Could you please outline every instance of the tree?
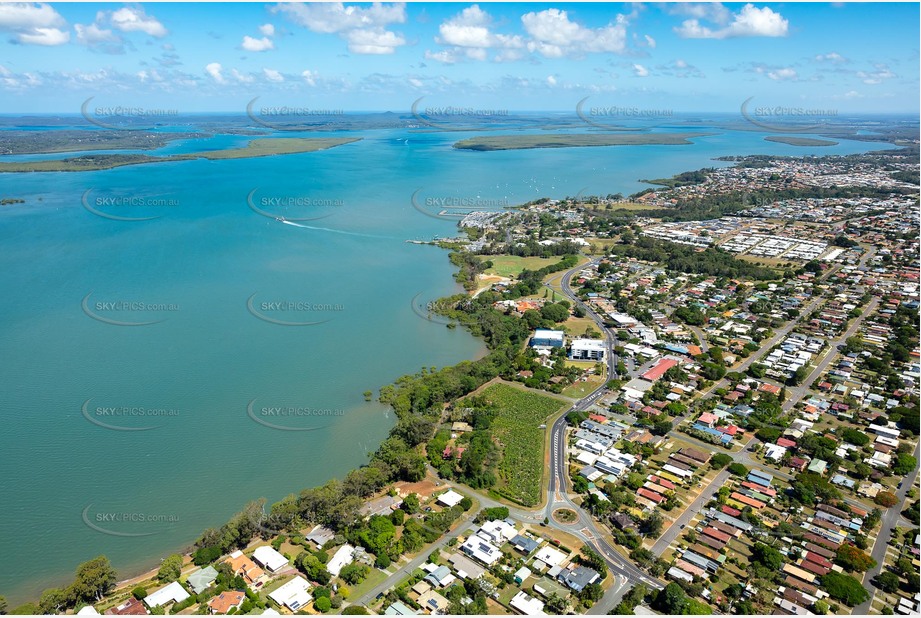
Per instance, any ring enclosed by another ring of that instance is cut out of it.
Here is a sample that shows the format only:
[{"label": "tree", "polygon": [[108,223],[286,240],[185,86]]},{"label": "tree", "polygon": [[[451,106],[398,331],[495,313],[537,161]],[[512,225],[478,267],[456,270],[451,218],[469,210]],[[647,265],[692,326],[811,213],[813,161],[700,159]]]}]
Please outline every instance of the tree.
[{"label": "tree", "polygon": [[658,537],[661,533],[663,525],[663,517],[656,511],[655,511],[641,522],[640,530],[645,536]]},{"label": "tree", "polygon": [[62,590],[58,588],[52,588],[44,591],[41,595],[38,606],[42,614],[57,614],[67,607],[67,594]]},{"label": "tree", "polygon": [[870,598],[869,594],[858,580],[851,576],[835,572],[831,571],[820,578],[822,586],[833,599],[846,603],[848,606],[853,607],[862,603]]},{"label": "tree", "polygon": [[157,574],[157,578],[161,581],[170,582],[178,580],[181,574],[183,562],[182,556],[176,554],[172,554],[163,560]]},{"label": "tree", "polygon": [[898,501],[897,497],[894,493],[886,491],[881,491],[875,496],[874,501],[878,504],[884,507],[888,508],[894,506]]},{"label": "tree", "polygon": [[746,476],[748,474],[748,470],[742,463],[734,462],[728,466],[728,469],[731,474],[742,477]]},{"label": "tree", "polygon": [[720,469],[725,467],[733,461],[731,456],[727,454],[723,453],[717,453],[711,458],[710,462],[710,466],[714,469]]},{"label": "tree", "polygon": [[131,593],[134,598],[138,600],[143,600],[148,595],[146,588],[142,586],[137,586],[131,590]]},{"label": "tree", "polygon": [[655,435],[663,436],[667,434],[672,430],[673,426],[672,422],[665,419],[655,420],[651,432]]},{"label": "tree", "polygon": [[916,458],[906,453],[898,455],[893,465],[893,472],[897,475],[903,476],[908,474],[917,466],[918,462]]},{"label": "tree", "polygon": [[852,428],[847,428],[840,432],[840,437],[845,441],[857,446],[863,446],[869,443],[870,439],[865,433]]},{"label": "tree", "polygon": [[192,556],[194,564],[198,566],[204,566],[213,562],[223,554],[219,546],[205,546],[197,549]]},{"label": "tree", "polygon": [[599,583],[593,583],[585,586],[579,594],[579,598],[584,601],[596,602],[602,598],[604,592]]},{"label": "tree", "polygon": [[369,613],[367,609],[363,606],[359,605],[351,605],[342,610],[342,615],[368,615]]},{"label": "tree", "polygon": [[815,614],[820,615],[824,615],[828,613],[829,609],[829,604],[823,600],[817,599],[812,605],[812,609]]},{"label": "tree", "polygon": [[417,493],[411,493],[403,498],[401,509],[405,511],[408,514],[413,514],[418,512],[420,507],[419,499]]},{"label": "tree", "polygon": [[838,548],[835,561],[849,572],[857,571],[862,573],[875,566],[877,563],[874,559],[853,545],[845,543]]},{"label": "tree", "polygon": [[757,541],[752,547],[752,560],[757,563],[772,571],[779,571],[782,567],[784,563],[783,555],[775,549]]},{"label": "tree", "polygon": [[75,579],[70,588],[74,603],[82,602],[91,603],[100,600],[106,593],[110,591],[117,581],[116,573],[109,560],[103,554],[78,566]]},{"label": "tree", "polygon": [[8,611],[8,604],[6,599],[5,596],[0,595],[0,615],[6,615]]},{"label": "tree", "polygon": [[894,566],[897,573],[903,576],[906,576],[910,573],[915,572],[911,561],[907,558],[899,558],[896,562]]},{"label": "tree", "polygon": [[325,613],[331,609],[331,600],[327,597],[320,597],[315,600],[314,605],[315,609],[321,613]]},{"label": "tree", "polygon": [[357,563],[353,563],[342,567],[339,577],[349,584],[356,585],[362,582],[366,578],[370,571],[369,567],[363,564]]},{"label": "tree", "polygon": [[885,571],[876,576],[873,583],[876,587],[884,592],[891,593],[896,591],[899,586],[899,578],[896,574],[889,571]]},{"label": "tree", "polygon": [[671,582],[658,593],[652,607],[661,613],[666,614],[678,615],[682,613],[687,603],[688,598],[681,586],[674,582]]}]

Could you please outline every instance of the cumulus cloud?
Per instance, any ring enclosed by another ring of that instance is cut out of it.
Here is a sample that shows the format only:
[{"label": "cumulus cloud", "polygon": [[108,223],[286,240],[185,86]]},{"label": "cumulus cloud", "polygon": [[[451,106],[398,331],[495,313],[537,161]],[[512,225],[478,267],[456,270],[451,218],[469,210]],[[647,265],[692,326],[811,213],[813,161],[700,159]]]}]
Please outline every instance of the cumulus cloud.
[{"label": "cumulus cloud", "polygon": [[553,86],[557,85],[557,80],[555,76],[551,75],[549,75],[546,80],[549,86]]},{"label": "cumulus cloud", "polygon": [[52,7],[45,3],[24,3],[0,3],[0,30],[13,34],[12,42],[30,45],[55,46],[68,42],[71,34],[62,28],[66,26],[64,18]]},{"label": "cumulus cloud", "polygon": [[226,81],[222,73],[222,64],[215,62],[206,65],[205,70],[211,77],[216,83],[222,84]]},{"label": "cumulus cloud", "polygon": [[406,40],[399,34],[387,29],[389,25],[396,23],[404,23],[406,19],[405,6],[401,4],[374,4],[366,9],[356,5],[346,6],[340,2],[335,3],[318,3],[280,4],[272,8],[273,12],[281,13],[296,24],[318,33],[335,34],[347,42],[349,51],[359,54],[392,54],[397,48],[406,44]]},{"label": "cumulus cloud", "polygon": [[876,64],[873,71],[858,71],[854,74],[866,84],[871,85],[881,84],[885,80],[892,78],[896,76],[885,64]]},{"label": "cumulus cloud", "polygon": [[305,83],[310,86],[316,86],[316,77],[317,77],[315,73],[309,70],[304,70],[301,75]]},{"label": "cumulus cloud", "polygon": [[647,77],[649,74],[649,70],[641,64],[633,64],[633,68],[636,76],[639,77]]},{"label": "cumulus cloud", "polygon": [[147,15],[143,8],[137,6],[133,7],[124,7],[115,11],[111,15],[110,20],[113,27],[123,32],[141,32],[156,38],[161,38],[167,35],[168,31],[157,19],[152,16]]},{"label": "cumulus cloud", "polygon": [[492,17],[475,3],[444,22],[440,25],[436,42],[450,48],[439,52],[426,51],[426,58],[450,64],[464,58],[476,60],[487,60],[490,50],[498,50],[494,60],[511,59],[518,56],[501,54],[505,50],[514,50],[524,48],[524,43],[521,36],[496,33],[492,31]]},{"label": "cumulus cloud", "polygon": [[797,78],[797,71],[791,67],[785,67],[774,70],[769,70],[766,74],[768,78],[776,81],[793,80]]},{"label": "cumulus cloud", "polygon": [[263,73],[266,79],[271,82],[277,83],[284,82],[285,80],[282,74],[278,71],[274,69],[267,68],[263,68]]},{"label": "cumulus cloud", "polygon": [[826,54],[819,54],[814,57],[815,60],[819,62],[828,62],[837,64],[842,63],[846,63],[850,61],[841,55],[835,52],[831,52]]},{"label": "cumulus cloud", "polygon": [[573,54],[600,52],[622,53],[625,49],[627,19],[619,15],[615,22],[600,28],[589,28],[569,19],[568,11],[552,8],[543,11],[527,13],[520,18],[530,39],[527,44],[528,50],[552,58],[561,57]]},{"label": "cumulus cloud", "polygon": [[721,26],[715,29],[701,24],[699,17],[686,20],[678,27],[673,30],[684,38],[697,38],[720,39],[739,37],[780,37],[788,35],[789,21],[768,7],[758,8],[749,2],[739,12],[731,15],[731,21],[721,13],[713,18],[705,18]]},{"label": "cumulus cloud", "polygon": [[647,46],[651,48],[655,48],[656,46],[656,40],[652,37],[649,35],[644,35],[645,37],[646,42]]},{"label": "cumulus cloud", "polygon": [[267,23],[259,27],[260,33],[264,35],[264,36],[273,37],[275,33],[275,28],[273,24]]},{"label": "cumulus cloud", "polygon": [[269,37],[263,37],[258,39],[248,36],[244,36],[241,45],[242,49],[253,52],[262,52],[274,49],[274,43]]},{"label": "cumulus cloud", "polygon": [[377,28],[373,29],[357,29],[346,32],[344,37],[348,44],[348,48],[351,52],[359,54],[374,54],[381,55],[394,53],[397,47],[404,46],[406,42],[403,37],[391,31]]}]

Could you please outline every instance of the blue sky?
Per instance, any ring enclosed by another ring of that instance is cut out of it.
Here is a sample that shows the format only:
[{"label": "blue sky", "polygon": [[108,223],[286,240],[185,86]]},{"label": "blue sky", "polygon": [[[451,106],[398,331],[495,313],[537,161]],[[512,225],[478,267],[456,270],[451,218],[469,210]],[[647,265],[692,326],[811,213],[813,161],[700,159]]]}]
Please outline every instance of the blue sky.
[{"label": "blue sky", "polygon": [[573,110],[580,99],[591,97],[591,105],[694,111],[736,112],[744,100],[754,96],[757,104],[857,112],[919,112],[919,5],[834,3],[681,4],[453,3],[318,4],[96,3],[73,4],[0,3],[0,108],[4,112],[75,112],[90,95],[96,104],[168,109],[181,112],[240,111],[257,95],[263,103],[325,109],[406,111],[422,96],[426,105],[495,110]]}]

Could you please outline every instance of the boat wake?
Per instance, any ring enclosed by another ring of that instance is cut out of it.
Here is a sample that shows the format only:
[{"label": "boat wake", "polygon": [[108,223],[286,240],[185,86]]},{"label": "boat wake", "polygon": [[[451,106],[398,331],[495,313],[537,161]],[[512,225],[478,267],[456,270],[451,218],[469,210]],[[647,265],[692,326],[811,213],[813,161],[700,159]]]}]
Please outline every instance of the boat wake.
[{"label": "boat wake", "polygon": [[379,235],[348,231],[322,227],[305,225],[284,219],[279,219],[279,222],[305,229],[309,229],[317,231],[321,231],[339,234],[359,237],[385,239],[395,239],[395,237]]}]

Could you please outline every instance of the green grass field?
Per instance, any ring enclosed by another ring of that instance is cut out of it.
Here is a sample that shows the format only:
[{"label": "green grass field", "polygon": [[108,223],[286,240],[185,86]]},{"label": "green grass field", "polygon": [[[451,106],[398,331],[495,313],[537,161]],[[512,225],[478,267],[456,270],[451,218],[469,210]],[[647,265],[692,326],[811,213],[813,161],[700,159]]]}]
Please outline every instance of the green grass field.
[{"label": "green grass field", "polygon": [[544,463],[544,445],[546,430],[539,428],[553,415],[568,407],[568,403],[556,398],[527,391],[502,384],[493,384],[479,393],[499,407],[499,413],[492,426],[493,434],[502,447],[503,454],[497,469],[499,480],[494,490],[505,497],[527,506],[532,506],[540,503]]},{"label": "green grass field", "polygon": [[545,266],[558,262],[560,258],[522,257],[510,255],[497,255],[493,256],[484,256],[484,259],[493,262],[492,268],[486,270],[485,274],[510,278],[515,277],[524,269],[537,270]]}]

